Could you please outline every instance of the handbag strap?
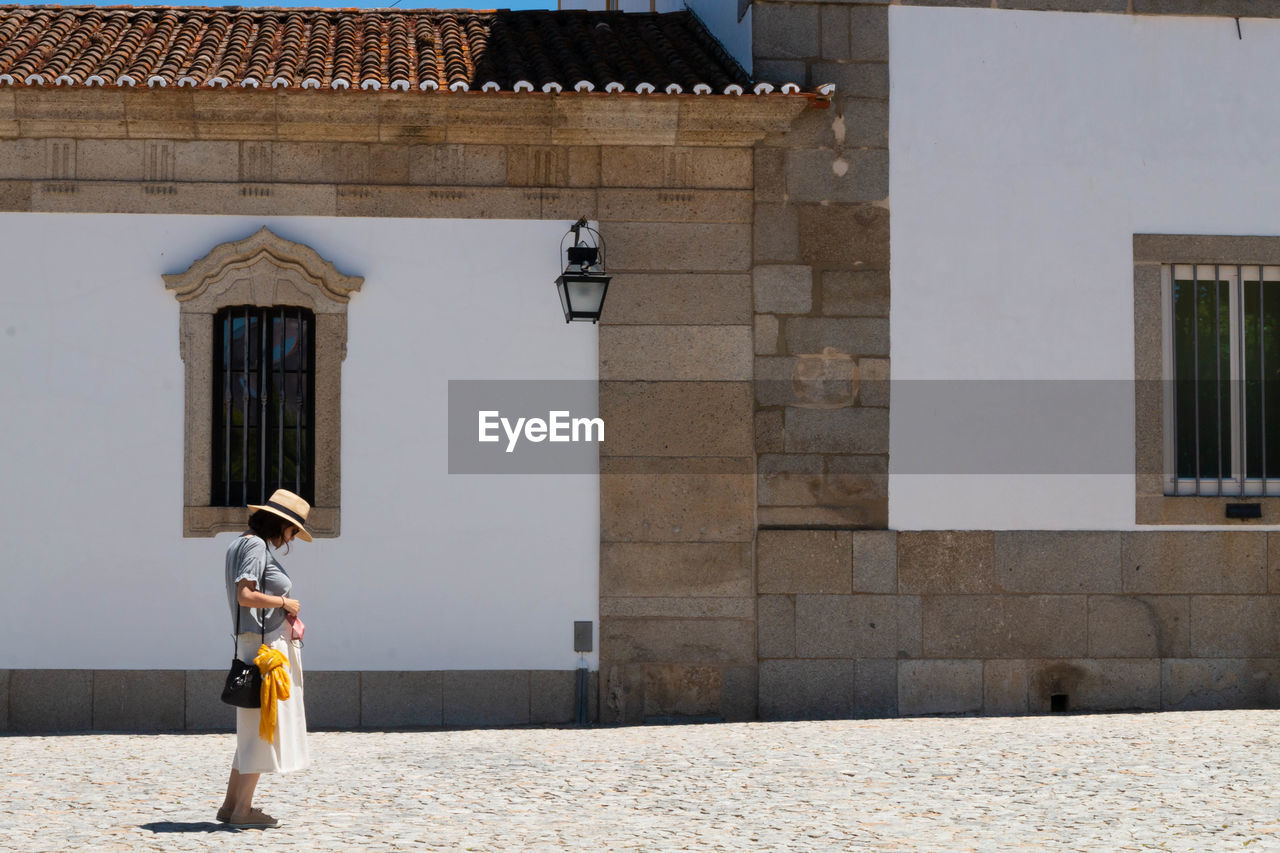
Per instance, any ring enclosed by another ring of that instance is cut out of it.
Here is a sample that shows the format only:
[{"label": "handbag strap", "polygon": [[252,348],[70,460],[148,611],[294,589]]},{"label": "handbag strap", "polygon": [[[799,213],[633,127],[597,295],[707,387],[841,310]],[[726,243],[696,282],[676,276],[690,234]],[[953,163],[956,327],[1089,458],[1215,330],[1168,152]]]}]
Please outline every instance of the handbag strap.
[{"label": "handbag strap", "polygon": [[[236,601],[235,632],[233,639],[233,647],[234,645],[233,657],[238,656],[238,641],[241,611],[242,607],[239,603],[238,598],[238,588],[237,590]],[[265,573],[270,557],[269,545],[263,537],[264,547],[266,550],[263,569],[258,581],[258,591],[265,592],[263,588],[265,581]],[[265,624],[266,618],[264,614],[260,619],[262,644],[265,645]]]}]

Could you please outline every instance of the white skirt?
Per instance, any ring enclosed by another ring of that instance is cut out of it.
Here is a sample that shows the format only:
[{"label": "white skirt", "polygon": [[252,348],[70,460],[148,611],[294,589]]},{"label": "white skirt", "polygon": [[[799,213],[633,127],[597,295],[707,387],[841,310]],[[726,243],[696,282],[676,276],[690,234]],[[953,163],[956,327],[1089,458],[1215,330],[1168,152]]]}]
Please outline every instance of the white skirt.
[{"label": "white skirt", "polygon": [[[307,741],[303,691],[303,672],[301,662],[301,644],[288,639],[289,626],[287,620],[279,629],[267,633],[265,640],[268,646],[285,654],[288,662],[290,685],[290,699],[277,702],[277,722],[273,741],[268,743],[259,736],[260,709],[236,708],[237,747],[232,767],[242,774],[271,773],[288,773],[306,769],[310,763]],[[238,640],[239,658],[247,663],[252,663],[263,640],[261,633],[240,633]]]}]

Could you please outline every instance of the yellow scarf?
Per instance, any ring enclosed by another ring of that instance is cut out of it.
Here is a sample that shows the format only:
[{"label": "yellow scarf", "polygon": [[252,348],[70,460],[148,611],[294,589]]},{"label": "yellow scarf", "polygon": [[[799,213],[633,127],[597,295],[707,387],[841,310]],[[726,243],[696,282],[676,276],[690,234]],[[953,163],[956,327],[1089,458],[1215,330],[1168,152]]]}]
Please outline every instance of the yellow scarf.
[{"label": "yellow scarf", "polygon": [[260,724],[259,734],[262,739],[269,742],[273,741],[277,719],[277,700],[287,700],[290,696],[290,681],[285,654],[262,644],[254,661],[262,675]]}]

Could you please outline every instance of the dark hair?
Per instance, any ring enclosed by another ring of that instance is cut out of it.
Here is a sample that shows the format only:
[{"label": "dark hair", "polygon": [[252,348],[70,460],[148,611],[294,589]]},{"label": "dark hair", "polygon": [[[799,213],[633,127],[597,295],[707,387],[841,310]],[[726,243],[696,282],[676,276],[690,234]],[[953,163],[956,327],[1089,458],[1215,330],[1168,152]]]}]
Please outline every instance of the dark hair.
[{"label": "dark hair", "polygon": [[[258,510],[249,515],[248,526],[251,532],[269,542],[282,539],[287,526],[298,526],[273,513],[263,510]],[[285,553],[289,553],[289,547],[286,543]]]}]

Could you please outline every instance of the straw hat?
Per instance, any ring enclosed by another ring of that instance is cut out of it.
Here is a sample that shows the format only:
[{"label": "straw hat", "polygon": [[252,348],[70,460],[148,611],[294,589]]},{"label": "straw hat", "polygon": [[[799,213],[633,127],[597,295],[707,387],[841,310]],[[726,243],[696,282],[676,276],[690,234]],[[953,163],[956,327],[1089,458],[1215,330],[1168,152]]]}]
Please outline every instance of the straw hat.
[{"label": "straw hat", "polygon": [[253,511],[262,510],[276,515],[297,526],[298,530],[297,536],[305,541],[313,541],[313,537],[304,527],[310,508],[308,502],[292,492],[278,488],[264,505],[251,505],[247,508]]}]

